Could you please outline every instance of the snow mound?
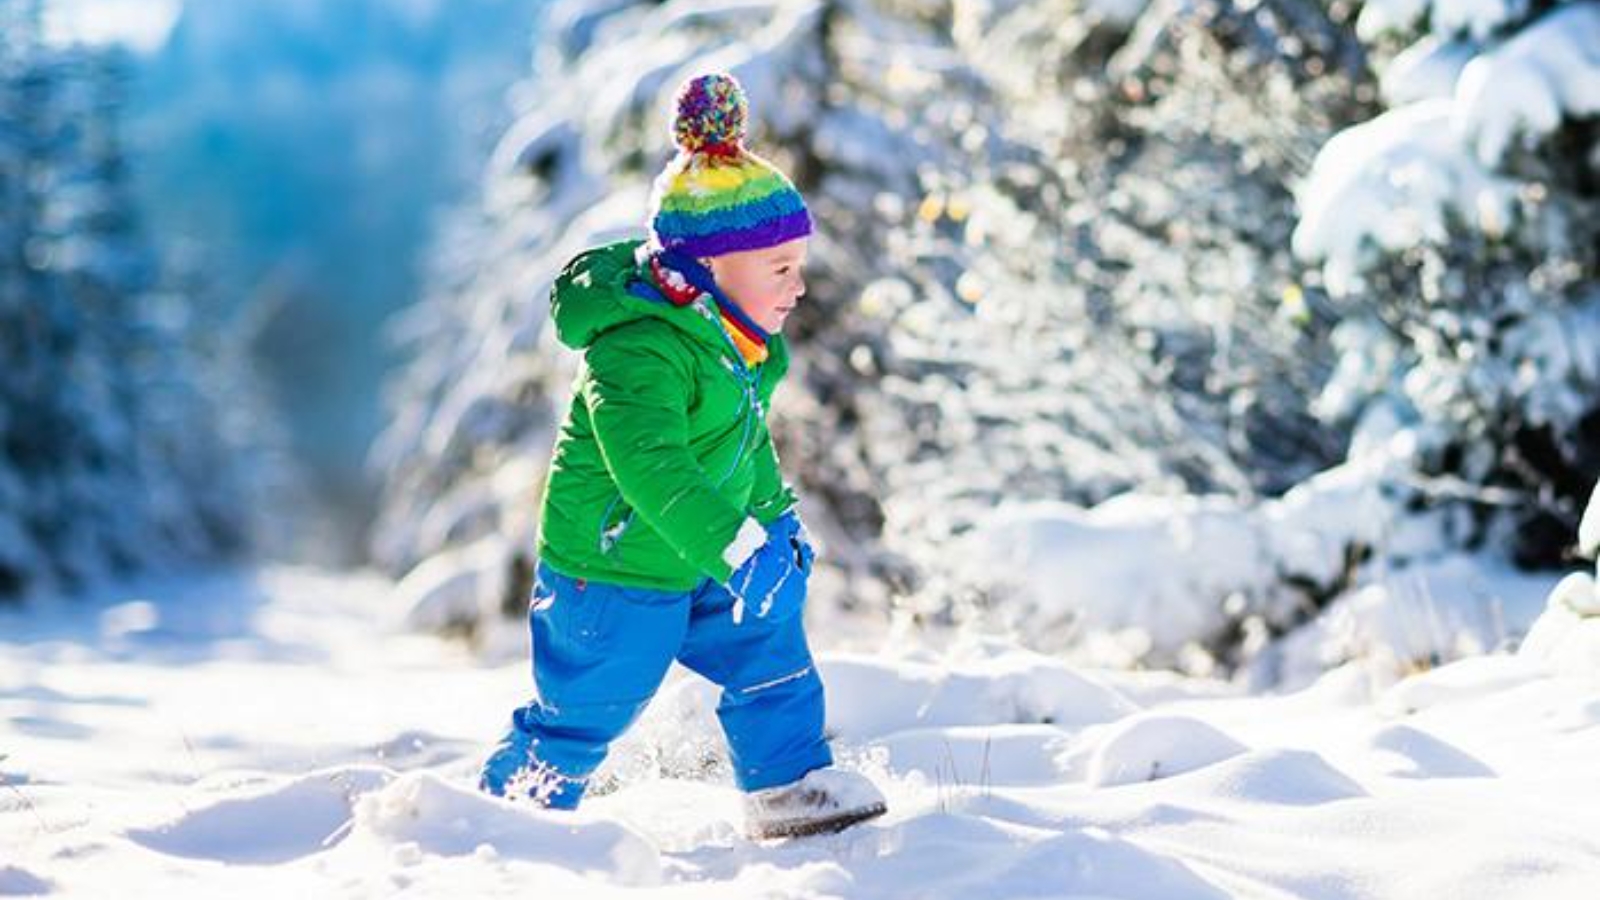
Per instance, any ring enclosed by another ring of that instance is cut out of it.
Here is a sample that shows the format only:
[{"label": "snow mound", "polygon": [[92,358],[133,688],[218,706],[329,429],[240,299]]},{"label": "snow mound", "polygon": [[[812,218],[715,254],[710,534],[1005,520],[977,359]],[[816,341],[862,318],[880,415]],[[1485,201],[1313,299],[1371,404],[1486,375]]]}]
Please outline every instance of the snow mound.
[{"label": "snow mound", "polygon": [[1382,765],[1384,773],[1392,777],[1409,778],[1451,778],[1492,777],[1496,774],[1483,762],[1435,736],[1420,729],[1407,725],[1394,725],[1379,730],[1370,737],[1368,745]]},{"label": "snow mound", "polygon": [[1246,746],[1213,726],[1194,718],[1177,715],[1141,715],[1106,726],[1088,755],[1086,781],[1093,786],[1113,786],[1160,779],[1200,769],[1248,752]]},{"label": "snow mound", "polygon": [[52,889],[50,883],[26,870],[15,866],[0,866],[0,896],[38,896],[50,893]]},{"label": "snow mound", "polygon": [[[867,742],[834,741],[842,767],[867,774],[889,797],[890,814],[870,825],[806,841],[767,846],[741,837],[741,794],[726,779],[655,770],[593,797],[575,814],[539,810],[477,794],[457,744],[500,727],[505,706],[522,693],[523,664],[463,672],[460,653],[436,639],[372,633],[371,616],[330,614],[365,608],[376,616],[391,595],[385,586],[339,577],[340,592],[305,591],[303,580],[269,579],[285,588],[255,618],[280,638],[307,612],[324,632],[288,653],[263,649],[207,669],[208,691],[186,669],[144,656],[96,656],[99,620],[76,616],[72,639],[20,640],[16,614],[0,613],[0,719],[73,725],[92,714],[97,736],[92,745],[56,727],[15,727],[1,738],[0,895],[246,897],[749,897],[969,899],[975,897],[1590,897],[1600,873],[1593,837],[1600,829],[1593,761],[1600,752],[1600,711],[1592,676],[1560,677],[1525,658],[1503,655],[1454,664],[1409,679],[1395,695],[1427,709],[1407,720],[1349,697],[1355,667],[1298,695],[1223,694],[1145,673],[1076,674],[1057,661],[994,644],[868,657],[820,656],[835,713]],[[712,696],[697,678],[672,693],[660,740],[678,744],[698,733],[719,743]],[[1085,776],[1096,750],[1104,767],[1179,757],[1200,767],[1153,781],[1094,788]],[[283,716],[306,691],[322,695],[330,710],[380,709],[382,723]],[[280,771],[335,752],[405,766]],[[183,797],[191,813],[172,819],[170,787],[189,780],[198,764],[211,771]],[[1557,591],[1545,626],[1588,627]],[[218,716],[219,696],[253,711],[256,700],[279,715]],[[129,834],[126,823],[171,822]],[[305,665],[307,649],[328,665]]]},{"label": "snow mound", "polygon": [[1115,720],[1138,708],[1115,690],[1098,682],[1063,661],[1021,650],[988,659],[934,664],[849,654],[831,655],[818,663],[830,696],[827,711],[829,730],[846,739],[861,740],[908,729],[1019,723],[1051,723],[1075,727]]},{"label": "snow mound", "polygon": [[742,794],[728,785],[674,777],[661,777],[630,784],[623,789],[586,800],[587,807],[598,816],[621,823],[644,837],[662,853],[690,853],[707,846],[731,846],[743,840],[743,817]]},{"label": "snow mound", "polygon": [[1442,662],[1488,653],[1527,629],[1542,611],[1553,580],[1543,573],[1520,573],[1506,566],[1458,554],[1448,554],[1390,569],[1332,599],[1313,620],[1278,642],[1260,661],[1266,671],[1260,676],[1282,688],[1303,686],[1315,682],[1329,668],[1359,659],[1376,686],[1394,683],[1424,667],[1438,667]]},{"label": "snow mound", "polygon": [[[997,897],[1151,897],[1213,900],[1227,896],[1177,859],[1116,836],[1100,826],[1082,824],[1042,839],[1031,829],[966,813],[929,812],[883,830],[882,847],[915,848],[915,852],[880,855],[877,865],[857,872],[851,896],[914,896],[932,898]],[[993,807],[993,800],[975,799],[966,806]],[[1041,890],[1042,885],[1056,885],[1055,890]],[[912,884],[921,890],[906,891]]]},{"label": "snow mound", "polygon": [[1368,796],[1363,788],[1317,753],[1298,749],[1276,748],[1237,755],[1218,764],[1173,778],[1172,785],[1183,784],[1188,796],[1212,799],[1224,799],[1239,803],[1308,806]]},{"label": "snow mound", "polygon": [[1006,872],[1015,870],[1019,849],[1027,845],[1026,837],[996,821],[970,814],[942,811],[930,811],[884,829],[883,846],[916,848],[917,852],[887,855],[880,866],[870,873],[872,881],[856,880],[861,895],[872,896],[873,881],[880,883],[885,890],[878,896],[893,896],[892,885],[938,885],[942,890],[937,896],[987,895],[1003,897]]},{"label": "snow mound", "polygon": [[1016,584],[1000,581],[997,590],[1015,590],[1040,607],[1057,610],[1091,630],[1144,630],[1152,647],[1170,649],[1212,629],[1215,602],[1240,585],[1262,583],[1261,540],[1247,514],[1229,498],[1171,498],[1124,494],[1087,509],[1060,502],[1005,506],[971,532],[968,557],[978,571],[1016,578]]},{"label": "snow mound", "polygon": [[1600,672],[1600,594],[1593,577],[1587,573],[1578,572],[1567,575],[1551,593],[1545,612],[1536,620],[1518,650],[1517,657],[1556,672],[1576,674],[1591,674]]},{"label": "snow mound", "polygon": [[354,831],[424,853],[442,856],[483,856],[486,844],[498,858],[510,857],[559,866],[582,874],[632,886],[656,885],[662,878],[658,852],[648,841],[623,825],[578,813],[550,811],[509,803],[448,782],[433,773],[410,773],[395,780],[382,790],[361,797],[355,805]]},{"label": "snow mound", "polygon": [[942,784],[990,786],[1038,786],[1061,783],[1065,774],[1056,759],[1068,739],[1068,733],[1052,725],[1020,724],[990,726],[917,729],[900,732],[885,738],[876,745],[887,753],[886,766],[895,773],[919,773],[929,781]]},{"label": "snow mound", "polygon": [[1547,601],[1547,610],[1552,607],[1560,608],[1581,618],[1600,616],[1600,591],[1597,587],[1594,577],[1584,572],[1573,572],[1564,577],[1551,592]]},{"label": "snow mound", "polygon": [[1303,598],[1292,585],[1329,585],[1341,578],[1350,546],[1372,546],[1385,537],[1395,516],[1383,487],[1409,451],[1405,440],[1371,445],[1345,463],[1317,473],[1278,498],[1250,506],[1230,496],[1163,496],[1131,492],[1114,496],[1090,508],[1052,501],[1003,505],[962,538],[967,580],[1005,598],[1009,610],[1028,610],[1018,628],[1060,630],[1081,637],[1078,657],[1113,666],[1181,661],[1189,648],[1216,639],[1248,611],[1259,611],[1269,619],[1284,619]]},{"label": "snow mound", "polygon": [[472,742],[448,737],[420,729],[406,729],[388,739],[369,746],[367,752],[391,768],[399,771],[443,765],[468,756],[475,756],[481,752],[481,747]]},{"label": "snow mound", "polygon": [[1516,657],[1498,655],[1468,658],[1408,678],[1391,687],[1378,700],[1379,708],[1390,714],[1408,714],[1447,704],[1468,703],[1489,694],[1515,687],[1538,677],[1539,673]]},{"label": "snow mound", "polygon": [[1070,896],[1079,898],[1108,897],[1157,897],[1175,900],[1222,900],[1230,895],[1212,884],[1179,860],[1115,836],[1098,827],[1053,837],[1036,843],[1016,861],[1013,871],[1035,880],[1035,884],[1072,885]]},{"label": "snow mound", "polygon": [[169,823],[146,829],[131,829],[127,835],[137,843],[163,854],[235,864],[272,864],[286,862],[325,850],[344,840],[357,797],[387,784],[394,776],[389,770],[373,767],[344,767],[310,773],[259,793],[232,797],[190,812]]}]

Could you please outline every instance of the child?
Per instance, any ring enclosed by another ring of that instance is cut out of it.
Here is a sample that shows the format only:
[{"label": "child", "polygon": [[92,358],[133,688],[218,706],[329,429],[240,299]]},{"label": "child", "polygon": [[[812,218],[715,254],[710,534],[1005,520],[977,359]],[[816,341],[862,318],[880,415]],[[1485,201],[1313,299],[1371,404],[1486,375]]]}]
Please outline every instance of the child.
[{"label": "child", "polygon": [[713,74],[688,80],[678,94],[673,136],[680,150],[654,183],[650,242],[626,241],[586,251],[563,268],[552,290],[552,317],[562,342],[585,353],[573,403],[554,448],[544,497],[537,573],[529,610],[535,698],[512,714],[512,725],[482,769],[480,788],[496,795],[530,799],[550,808],[574,808],[611,742],[637,719],[675,659],[723,688],[717,710],[745,803],[747,831],[754,840],[836,830],[885,812],[884,798],[863,776],[835,768],[824,735],[824,692],[804,635],[801,615],[813,553],[780,472],[765,419],[766,407],[789,362],[780,328],[801,297],[811,219],[797,190],[779,170],[742,146],[747,99],[731,75]]}]

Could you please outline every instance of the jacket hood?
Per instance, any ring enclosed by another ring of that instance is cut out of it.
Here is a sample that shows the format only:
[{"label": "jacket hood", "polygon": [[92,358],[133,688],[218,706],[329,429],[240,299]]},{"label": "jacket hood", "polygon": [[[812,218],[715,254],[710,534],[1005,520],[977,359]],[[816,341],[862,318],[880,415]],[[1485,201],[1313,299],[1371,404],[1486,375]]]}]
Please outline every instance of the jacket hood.
[{"label": "jacket hood", "polygon": [[551,291],[551,314],[559,340],[570,348],[584,350],[603,332],[638,319],[650,317],[666,318],[667,307],[631,293],[628,285],[639,278],[639,257],[642,240],[625,240],[587,250],[572,259],[559,274]]},{"label": "jacket hood", "polygon": [[[737,361],[739,352],[718,324],[699,303],[692,307],[673,306],[654,286],[644,257],[643,240],[627,239],[587,250],[572,259],[562,270],[551,289],[551,315],[559,341],[580,352],[590,346],[601,334],[623,325],[647,318],[660,319],[696,340],[714,345],[721,354]],[[787,370],[787,347],[779,335],[768,337],[769,362],[776,360],[778,369]]]}]

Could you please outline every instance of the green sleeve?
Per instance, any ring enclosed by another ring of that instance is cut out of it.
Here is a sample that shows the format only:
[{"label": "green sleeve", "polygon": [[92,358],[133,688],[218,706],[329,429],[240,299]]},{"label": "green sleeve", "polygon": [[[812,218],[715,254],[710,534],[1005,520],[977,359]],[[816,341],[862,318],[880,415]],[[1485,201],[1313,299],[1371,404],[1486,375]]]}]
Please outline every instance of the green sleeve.
[{"label": "green sleeve", "polygon": [[595,341],[586,351],[587,375],[582,393],[603,459],[624,500],[689,563],[719,581],[726,581],[732,571],[722,557],[748,516],[719,494],[688,448],[687,410],[692,376],[688,361],[675,352],[673,336],[641,323],[614,331]]},{"label": "green sleeve", "polygon": [[750,514],[763,525],[769,524],[791,508],[796,502],[796,495],[783,479],[775,448],[769,435],[757,452],[754,459],[755,480],[751,498]]}]

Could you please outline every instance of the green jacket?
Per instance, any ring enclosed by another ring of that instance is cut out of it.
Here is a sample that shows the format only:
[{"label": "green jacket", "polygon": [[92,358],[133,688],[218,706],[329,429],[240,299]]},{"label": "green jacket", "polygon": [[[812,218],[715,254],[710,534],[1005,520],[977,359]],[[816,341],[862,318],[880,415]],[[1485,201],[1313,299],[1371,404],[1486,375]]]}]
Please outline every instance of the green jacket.
[{"label": "green jacket", "polygon": [[678,308],[659,294],[635,253],[641,242],[632,239],[588,250],[567,263],[551,290],[552,318],[561,342],[585,354],[571,405],[555,444],[542,508],[539,557],[565,576],[638,587],[687,592],[707,577],[726,582],[732,571],[722,556],[748,517],[766,525],[791,507],[796,499],[782,478],[764,414],[773,392],[788,368],[788,352],[780,335],[770,337],[766,362],[748,368],[704,299]]}]

